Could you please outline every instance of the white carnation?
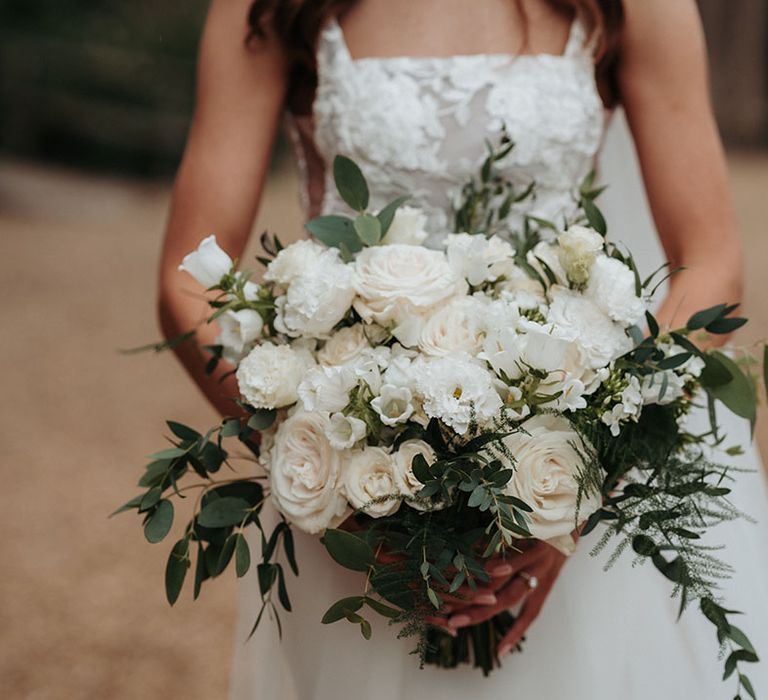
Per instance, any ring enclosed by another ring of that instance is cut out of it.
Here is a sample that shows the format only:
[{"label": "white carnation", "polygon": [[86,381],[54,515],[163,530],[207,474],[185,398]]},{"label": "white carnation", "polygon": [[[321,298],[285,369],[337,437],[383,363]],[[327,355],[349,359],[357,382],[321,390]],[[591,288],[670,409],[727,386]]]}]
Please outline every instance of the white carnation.
[{"label": "white carnation", "polygon": [[406,245],[422,245],[428,236],[425,229],[427,218],[421,209],[409,206],[400,206],[396,211],[392,222],[381,243],[385,245],[401,244]]},{"label": "white carnation", "polygon": [[247,403],[257,409],[265,408],[269,409],[285,407],[296,402],[298,397],[297,388],[305,373],[314,363],[311,354],[305,350],[295,349],[287,345],[274,345],[270,343],[264,343],[255,347],[241,362],[237,369],[236,376],[240,393]]},{"label": "white carnation", "polygon": [[363,510],[367,514],[375,518],[393,514],[400,506],[401,500],[397,497],[399,493],[395,483],[394,465],[391,457],[385,449],[378,447],[365,447],[350,454],[345,470],[344,487],[349,502],[354,508]]},{"label": "white carnation", "polygon": [[635,276],[631,269],[619,260],[605,256],[599,256],[594,262],[585,294],[612,319],[625,325],[633,325],[639,323],[647,309],[644,301],[636,295],[636,283]]},{"label": "white carnation", "polygon": [[310,239],[302,239],[281,250],[275,258],[268,265],[263,278],[269,282],[273,282],[286,287],[295,279],[303,276],[318,266],[323,254],[329,250]]}]

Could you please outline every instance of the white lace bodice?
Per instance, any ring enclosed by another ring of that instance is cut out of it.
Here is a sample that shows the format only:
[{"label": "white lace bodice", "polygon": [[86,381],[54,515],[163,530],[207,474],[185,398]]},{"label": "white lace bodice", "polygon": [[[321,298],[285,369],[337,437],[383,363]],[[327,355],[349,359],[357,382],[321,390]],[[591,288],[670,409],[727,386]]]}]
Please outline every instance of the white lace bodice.
[{"label": "white lace bodice", "polygon": [[486,141],[497,143],[504,124],[516,147],[503,162],[505,174],[522,187],[536,181],[536,197],[524,205],[527,212],[557,221],[574,209],[574,191],[593,165],[604,132],[605,114],[595,81],[592,51],[586,44],[582,22],[574,21],[564,53],[530,55],[484,54],[431,58],[416,57],[352,58],[339,23],[332,19],[321,32],[318,49],[318,81],[310,124],[290,120],[305,178],[304,200],[308,215],[349,212],[337,196],[329,167],[308,168],[308,150],[325,167],[337,153],[349,156],[361,166],[370,184],[374,209],[403,194],[411,194],[410,203],[426,210],[431,245],[436,245],[449,228],[452,206],[465,181],[477,173],[486,153]]}]

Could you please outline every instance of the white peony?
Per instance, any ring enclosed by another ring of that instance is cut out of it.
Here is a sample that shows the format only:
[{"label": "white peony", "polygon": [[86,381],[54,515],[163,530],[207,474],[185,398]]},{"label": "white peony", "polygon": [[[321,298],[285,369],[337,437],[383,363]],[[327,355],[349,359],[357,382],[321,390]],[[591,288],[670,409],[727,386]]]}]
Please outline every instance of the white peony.
[{"label": "white peony", "polygon": [[428,236],[425,227],[428,218],[420,209],[409,206],[400,206],[396,211],[390,227],[380,243],[384,245],[402,244],[407,245],[422,245]]},{"label": "white peony", "polygon": [[178,269],[187,272],[203,286],[209,288],[219,284],[220,280],[232,270],[233,261],[217,244],[215,235],[211,235],[202,240],[195,251],[186,255]]},{"label": "white peony", "polygon": [[574,225],[558,236],[558,254],[559,260],[569,280],[575,284],[585,284],[589,278],[590,271],[598,253],[603,250],[604,238],[596,231],[588,227],[578,225]]},{"label": "white peony", "polygon": [[633,325],[639,323],[643,317],[646,310],[646,302],[636,295],[636,283],[635,276],[631,269],[619,260],[605,256],[599,256],[594,262],[585,294],[612,319],[625,325]]},{"label": "white peony", "polygon": [[327,434],[328,439],[331,445],[334,449],[341,450],[347,449],[352,447],[366,436],[367,432],[367,427],[365,422],[353,416],[348,416],[337,412],[330,416],[329,424]]},{"label": "white peony", "polygon": [[255,347],[241,362],[236,373],[239,390],[246,402],[255,408],[280,408],[295,403],[298,397],[297,389],[305,373],[315,362],[307,350],[295,349],[287,345],[274,345],[270,343],[264,343]]},{"label": "white peony", "polygon": [[465,434],[474,420],[480,425],[486,424],[498,414],[502,406],[502,401],[494,386],[493,377],[481,366],[465,354],[457,354],[420,361],[416,375],[417,390],[423,400],[423,407],[426,415],[439,419],[459,434]]},{"label": "white peony", "polygon": [[375,397],[370,403],[371,407],[376,411],[382,423],[389,426],[393,426],[407,421],[414,412],[413,397],[410,389],[406,387],[398,387],[384,383],[381,387],[379,396]]},{"label": "white peony", "polygon": [[349,402],[349,394],[351,390],[357,383],[357,378],[351,368],[346,366],[336,367],[317,365],[307,370],[298,387],[297,392],[305,411],[323,411],[331,413],[340,411],[346,407]]},{"label": "white peony", "polygon": [[395,244],[388,246],[377,246],[364,249],[355,260],[354,286],[358,296],[354,302],[354,307],[366,323],[374,321],[382,325],[394,324],[393,334],[407,347],[415,344],[424,317],[438,305],[457,295],[465,292],[466,284],[449,266],[442,252],[417,246]]},{"label": "white peony", "polygon": [[223,347],[223,357],[228,361],[236,365],[250,347],[262,334],[264,322],[261,316],[257,311],[250,309],[243,309],[238,311],[227,310],[217,320],[221,332],[215,342]]},{"label": "white peony", "polygon": [[333,333],[316,356],[320,364],[332,366],[340,365],[352,362],[358,358],[364,350],[371,347],[362,324],[357,324],[342,328]]},{"label": "white peony", "polygon": [[287,287],[290,283],[316,268],[324,255],[329,249],[309,239],[302,239],[281,250],[275,258],[268,265],[263,278],[269,282],[273,282],[283,287]]},{"label": "white peony", "polygon": [[591,450],[563,417],[547,414],[532,417],[521,425],[521,430],[504,438],[504,442],[515,458],[514,474],[506,487],[507,493],[521,499],[533,509],[528,526],[533,537],[544,540],[568,556],[574,551],[575,545],[571,533],[578,526],[577,519],[581,523],[601,506],[600,494],[584,493],[579,504],[578,499],[579,486],[577,479],[580,470],[584,468],[582,454]]},{"label": "white peony", "polygon": [[[350,504],[374,518],[393,514],[400,506],[401,500],[397,497],[399,493],[395,483],[395,472],[392,458],[385,449],[378,447],[365,447],[350,454],[344,473],[344,489]],[[376,499],[383,499],[375,503]]]},{"label": "white peony", "polygon": [[514,259],[515,252],[511,244],[499,237],[487,238],[481,235],[473,235],[465,233],[449,234],[444,241],[448,262],[457,274],[465,279],[473,286],[477,286],[485,282],[494,281],[499,275],[501,265],[506,261]]},{"label": "white peony", "polygon": [[268,454],[270,495],[277,509],[292,523],[302,530],[314,534],[339,524],[348,516],[349,510],[342,488],[345,453],[333,448],[327,438],[329,419],[322,414],[297,412],[280,424],[274,437],[274,442]]},{"label": "white peony", "polygon": [[418,348],[427,355],[440,356],[456,352],[478,353],[483,339],[482,327],[477,321],[483,314],[485,302],[476,297],[461,296],[451,300],[428,317],[421,331],[418,341]]}]

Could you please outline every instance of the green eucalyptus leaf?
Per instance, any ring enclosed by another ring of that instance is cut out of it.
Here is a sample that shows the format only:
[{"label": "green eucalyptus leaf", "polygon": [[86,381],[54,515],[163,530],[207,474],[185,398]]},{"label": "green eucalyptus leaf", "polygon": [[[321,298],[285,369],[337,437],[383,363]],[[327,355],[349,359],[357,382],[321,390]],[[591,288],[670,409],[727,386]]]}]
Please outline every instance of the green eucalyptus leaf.
[{"label": "green eucalyptus leaf", "polygon": [[750,421],[753,427],[756,419],[756,398],[753,385],[750,380],[733,360],[724,354],[718,352],[714,353],[719,362],[731,373],[732,379],[729,383],[707,388],[709,392],[735,414]]},{"label": "green eucalyptus leaf", "polygon": [[367,571],[375,562],[374,554],[369,544],[355,535],[346,531],[338,529],[327,529],[321,539],[332,558],[338,563],[346,568],[359,571]]},{"label": "green eucalyptus leaf", "polygon": [[354,227],[356,232],[360,239],[365,245],[370,246],[376,245],[380,241],[382,234],[382,229],[380,221],[377,217],[367,213],[363,213],[356,218],[354,222]]},{"label": "green eucalyptus leaf", "polygon": [[167,425],[174,435],[183,440],[188,440],[193,441],[198,440],[201,436],[199,432],[183,424],[173,421],[167,421]]},{"label": "green eucalyptus leaf", "polygon": [[139,494],[131,499],[114,511],[109,515],[110,518],[116,515],[126,511],[134,509],[138,509],[144,497],[144,494]]},{"label": "green eucalyptus leaf", "polygon": [[708,389],[726,385],[734,379],[733,374],[719,358],[716,353],[708,353],[703,356],[705,366],[700,376],[700,382],[705,389]]},{"label": "green eucalyptus leaf", "polygon": [[240,419],[236,418],[231,418],[224,421],[221,426],[220,435],[223,438],[233,437],[239,435],[241,427]]},{"label": "green eucalyptus leaf", "polygon": [[163,540],[170,530],[173,522],[174,514],[173,504],[168,500],[161,500],[156,507],[147,520],[144,526],[144,533],[147,540],[151,543],[157,543]]},{"label": "green eucalyptus leaf", "polygon": [[413,474],[422,484],[425,484],[433,479],[433,477],[430,471],[429,466],[423,454],[418,453],[413,457],[411,466]]},{"label": "green eucalyptus leaf", "polygon": [[384,236],[390,228],[396,214],[397,209],[405,203],[409,198],[405,196],[401,196],[389,203],[378,212],[377,217],[381,225],[381,235]]},{"label": "green eucalyptus leaf", "polygon": [[188,557],[189,540],[185,538],[176,542],[169,556],[166,567],[165,576],[165,586],[167,599],[170,605],[174,605],[177,600],[182,589],[187,570],[190,565]]},{"label": "green eucalyptus leaf", "polygon": [[375,599],[365,596],[365,604],[381,615],[388,618],[393,619],[397,618],[402,612]]},{"label": "green eucalyptus leaf", "polygon": [[276,419],[277,413],[276,409],[256,409],[254,413],[250,416],[246,426],[252,430],[261,431],[265,430],[271,427]]},{"label": "green eucalyptus leaf", "polygon": [[361,212],[367,208],[369,200],[369,192],[367,184],[362,172],[355,162],[345,156],[337,155],[333,162],[333,173],[336,187],[341,198],[354,210]]},{"label": "green eucalyptus leaf", "polygon": [[605,218],[600,210],[591,199],[583,199],[582,204],[587,220],[590,226],[601,235],[604,236],[607,234],[607,226]]},{"label": "green eucalyptus leaf", "polygon": [[690,317],[686,325],[688,330],[696,330],[704,328],[711,323],[722,316],[726,309],[726,304],[719,304],[695,313]]},{"label": "green eucalyptus leaf", "polygon": [[340,600],[333,604],[326,612],[321,620],[322,624],[330,624],[345,618],[350,613],[356,612],[362,607],[365,600],[365,596],[352,596]]},{"label": "green eucalyptus leaf", "polygon": [[248,514],[251,507],[248,501],[241,498],[233,497],[224,497],[212,501],[201,510],[196,519],[200,525],[210,528],[217,528],[231,526],[240,524]]},{"label": "green eucalyptus leaf", "polygon": [[250,568],[251,559],[249,546],[246,539],[242,533],[238,533],[236,536],[235,552],[236,570],[236,574],[238,578],[244,576]]},{"label": "green eucalyptus leaf", "polygon": [[361,241],[354,228],[354,221],[349,217],[334,215],[318,216],[306,222],[305,227],[310,233],[327,246],[338,248],[343,247],[351,253],[359,252],[362,248]]}]

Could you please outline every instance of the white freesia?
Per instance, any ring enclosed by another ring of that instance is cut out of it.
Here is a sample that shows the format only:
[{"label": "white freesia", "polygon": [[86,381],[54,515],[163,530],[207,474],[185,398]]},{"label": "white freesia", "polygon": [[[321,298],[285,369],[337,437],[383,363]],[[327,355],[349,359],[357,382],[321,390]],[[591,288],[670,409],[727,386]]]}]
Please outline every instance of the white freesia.
[{"label": "white freesia", "polygon": [[230,272],[233,266],[233,261],[217,244],[215,235],[211,235],[203,239],[196,250],[186,255],[178,269],[187,272],[202,285],[207,288],[218,285],[222,277]]},{"label": "white freesia", "polygon": [[351,368],[346,366],[336,367],[318,365],[309,369],[300,383],[297,392],[305,411],[323,411],[331,413],[340,411],[345,408],[349,401],[349,392],[357,383],[357,378]]},{"label": "white freesia", "polygon": [[485,302],[477,297],[464,296],[453,299],[440,308],[427,319],[421,331],[418,341],[419,349],[427,355],[440,356],[456,352],[466,352],[473,355],[480,349],[483,338],[483,327],[478,321],[484,311]]},{"label": "white freesia", "polygon": [[239,361],[254,342],[261,337],[264,324],[262,317],[257,311],[250,309],[244,309],[237,311],[227,310],[217,320],[220,329],[220,333],[215,342],[223,347],[223,357],[228,361],[234,364]]},{"label": "white freesia", "polygon": [[378,447],[366,447],[351,452],[344,472],[344,489],[350,504],[355,508],[363,510],[367,514],[375,518],[393,514],[400,506],[401,500],[397,497],[399,493],[395,483],[394,461],[385,449]]},{"label": "white freesia", "polygon": [[424,317],[450,298],[466,291],[466,284],[449,266],[442,252],[418,246],[395,245],[369,247],[359,253],[354,264],[354,285],[358,296],[354,302],[354,308],[366,322],[374,321],[382,325],[394,325],[393,334],[407,347],[415,344]]},{"label": "white freesia", "polygon": [[429,235],[425,229],[427,218],[421,209],[406,205],[399,207],[396,211],[392,222],[381,243],[385,245],[401,244],[406,245],[421,245]]},{"label": "white freesia", "polygon": [[596,231],[588,227],[578,225],[574,225],[558,236],[558,254],[559,260],[569,280],[576,284],[585,284],[589,278],[590,271],[598,253],[603,250],[604,238]]},{"label": "white freesia", "polygon": [[493,378],[485,369],[465,354],[457,354],[421,361],[418,365],[416,382],[417,390],[423,400],[423,408],[427,415],[439,419],[452,428],[459,434],[467,433],[473,420],[482,426],[498,414],[502,406],[502,401],[494,386]]},{"label": "white freesia", "polygon": [[612,319],[625,325],[631,325],[639,323],[646,310],[646,302],[636,295],[636,284],[635,275],[629,267],[620,261],[606,256],[599,256],[593,264],[585,296],[590,299]]},{"label": "white freesia", "polygon": [[280,408],[295,403],[298,397],[297,388],[305,373],[315,362],[308,351],[301,349],[295,349],[287,345],[275,345],[267,342],[257,346],[240,362],[236,374],[239,390],[246,402],[255,408]]},{"label": "white freesia", "polygon": [[619,402],[613,406],[610,411],[605,411],[601,417],[602,422],[610,427],[611,434],[616,438],[620,433],[622,424],[631,421],[635,421],[639,418],[644,401],[644,396],[643,389],[637,377],[632,376],[628,378],[627,385],[622,391]]},{"label": "white freesia", "polygon": [[317,355],[318,361],[322,364],[331,366],[349,363],[359,358],[363,351],[371,347],[362,324],[356,324],[352,326],[342,328],[333,333]]},{"label": "white freesia", "polygon": [[342,481],[345,453],[333,448],[327,438],[329,420],[324,414],[297,412],[280,424],[275,434],[273,443],[268,455],[270,496],[278,510],[292,523],[302,530],[314,534],[341,523],[350,512],[342,488]]},{"label": "white freesia", "polygon": [[269,264],[264,274],[264,280],[286,287],[292,282],[318,266],[323,255],[329,249],[310,239],[302,239],[281,250],[278,254]]},{"label": "white freesia", "polygon": [[458,275],[464,278],[473,286],[477,286],[485,282],[494,281],[499,275],[501,271],[495,268],[503,262],[514,258],[515,252],[511,244],[499,237],[487,238],[481,235],[473,235],[465,233],[449,234],[444,240],[448,262]]},{"label": "white freesia", "polygon": [[376,397],[369,403],[379,416],[380,420],[386,425],[391,426],[406,422],[414,412],[413,397],[410,389],[406,387],[399,387],[387,384],[381,386],[380,395]]},{"label": "white freesia", "polygon": [[347,416],[341,413],[334,413],[330,418],[327,434],[328,439],[331,445],[334,449],[341,450],[347,449],[352,447],[366,436],[367,432],[367,427],[365,422],[353,416]]},{"label": "white freesia", "polygon": [[583,493],[579,504],[579,492],[578,473],[584,468],[583,455],[591,450],[571,427],[567,419],[547,413],[530,418],[521,425],[521,430],[504,438],[504,442],[515,458],[514,474],[506,487],[507,493],[521,499],[534,510],[528,514],[529,520],[528,526],[532,536],[545,541],[567,555],[571,554],[575,548],[571,532],[602,505],[598,493]]}]

